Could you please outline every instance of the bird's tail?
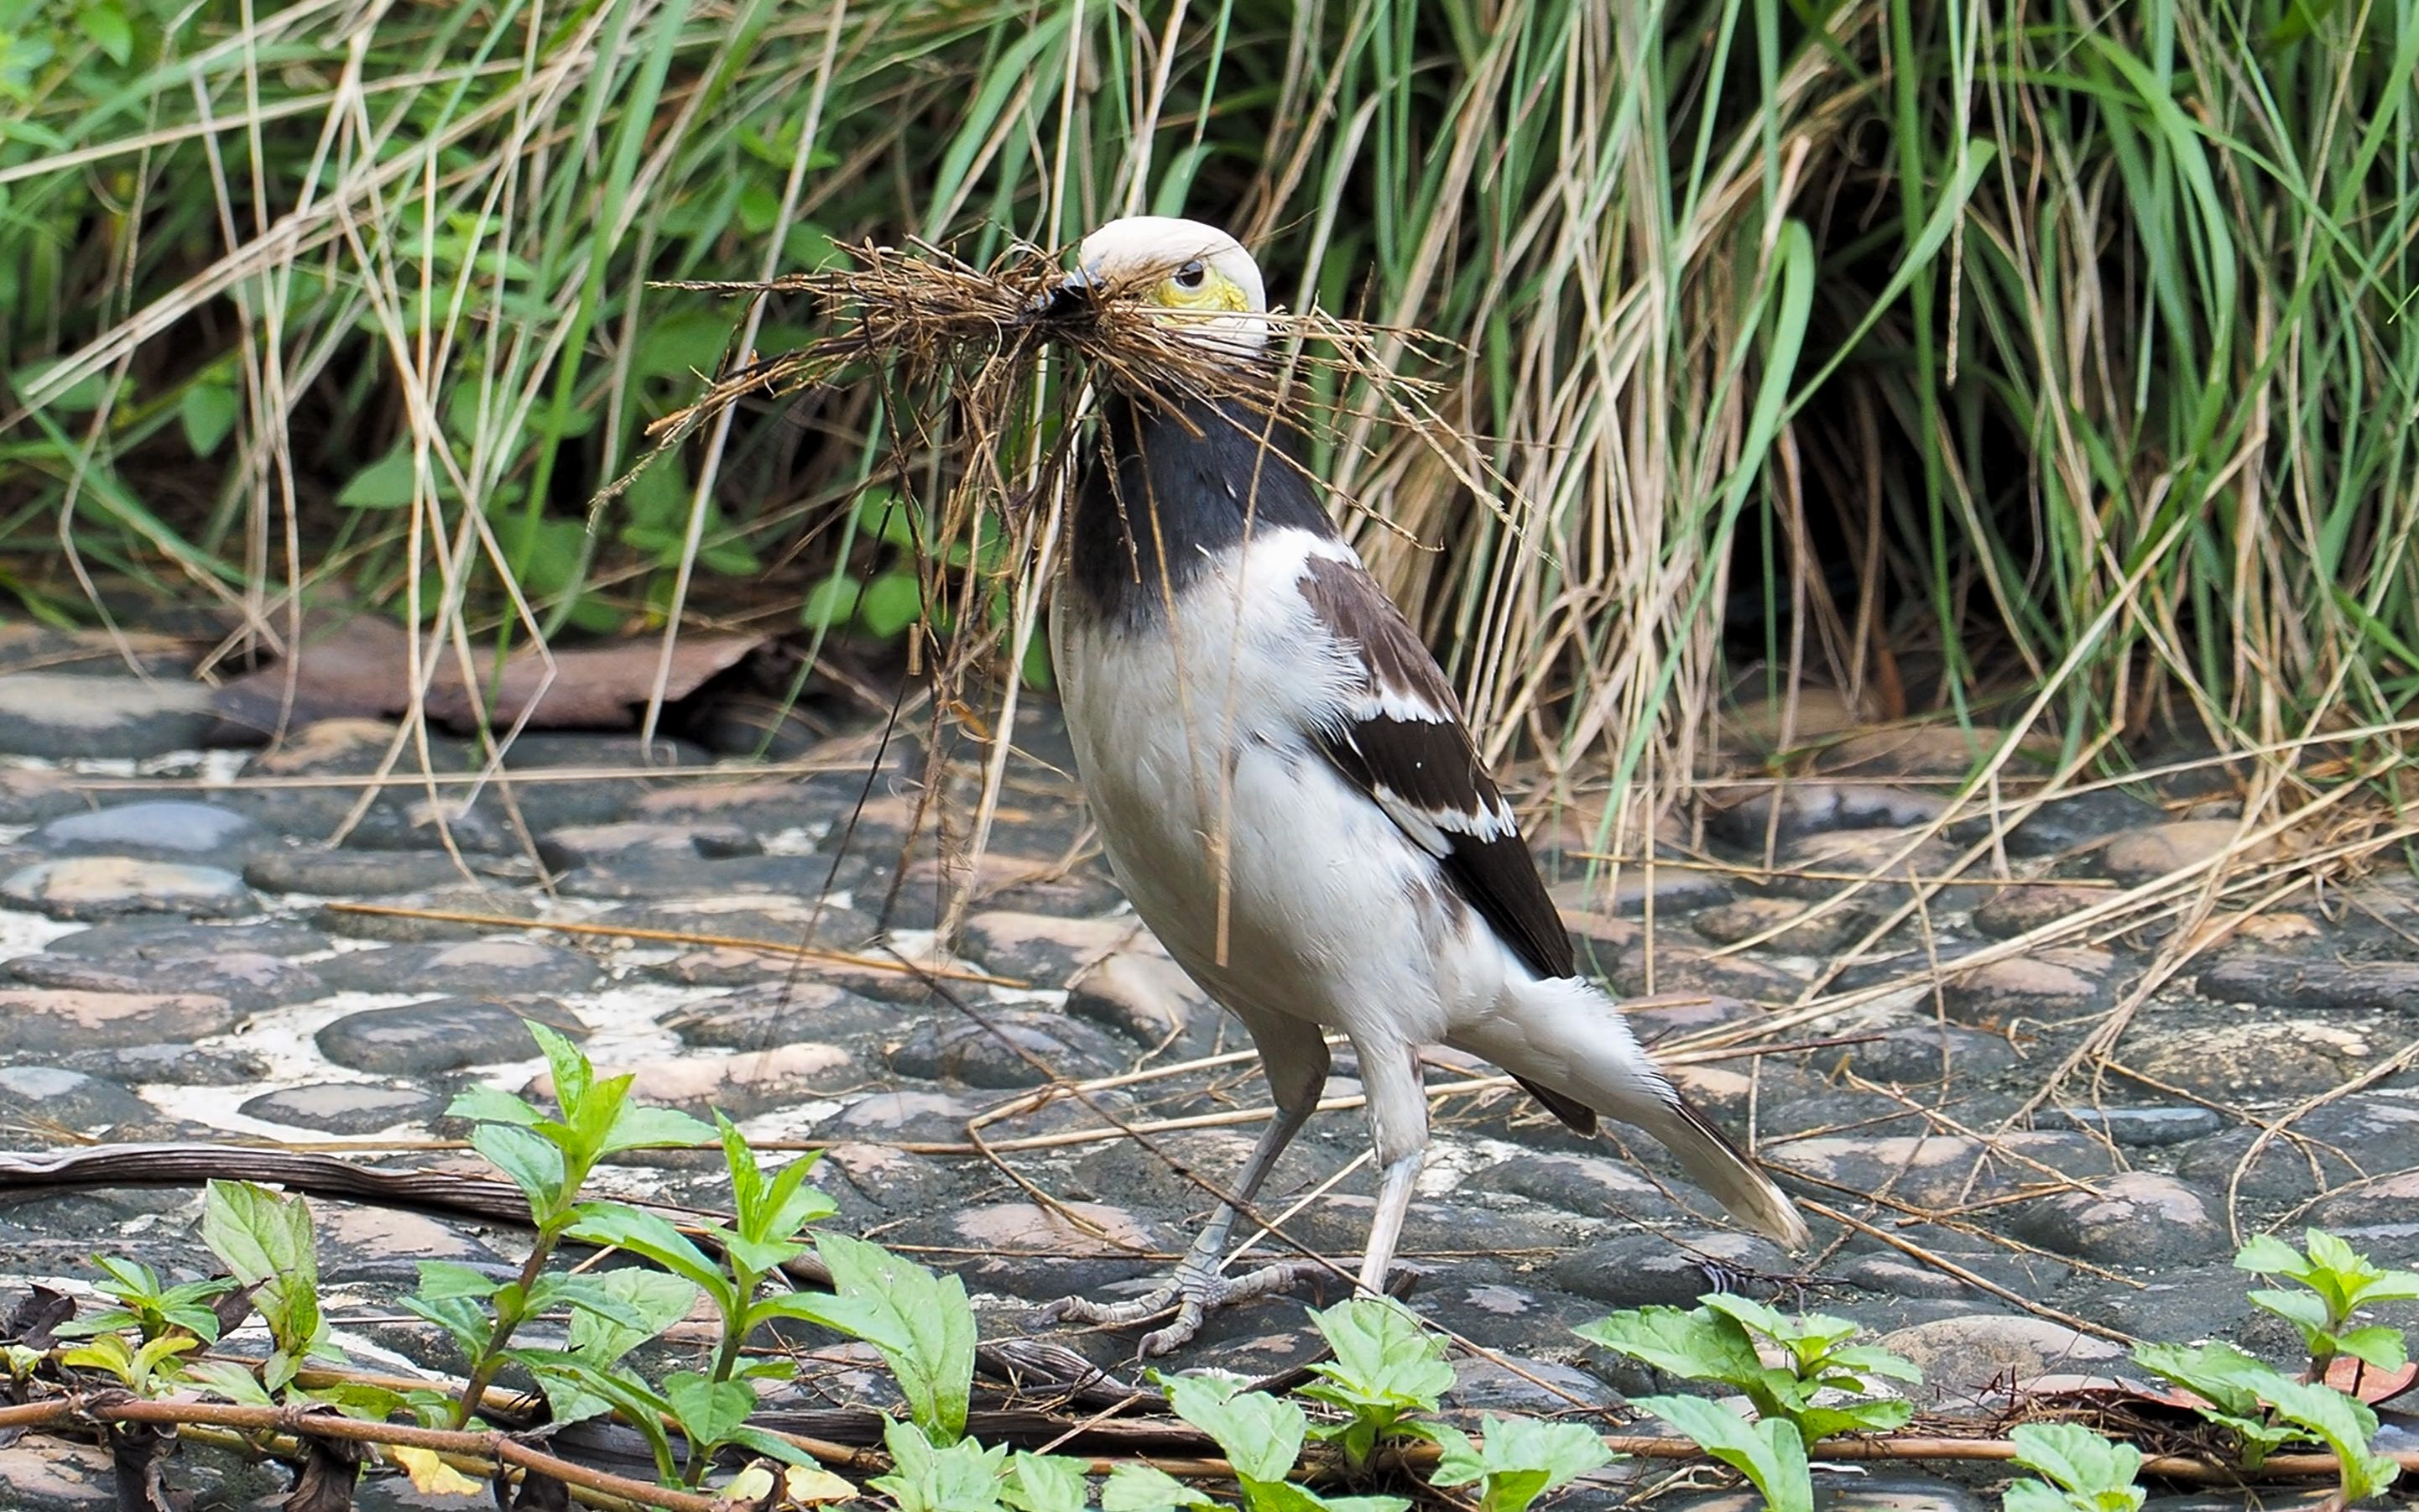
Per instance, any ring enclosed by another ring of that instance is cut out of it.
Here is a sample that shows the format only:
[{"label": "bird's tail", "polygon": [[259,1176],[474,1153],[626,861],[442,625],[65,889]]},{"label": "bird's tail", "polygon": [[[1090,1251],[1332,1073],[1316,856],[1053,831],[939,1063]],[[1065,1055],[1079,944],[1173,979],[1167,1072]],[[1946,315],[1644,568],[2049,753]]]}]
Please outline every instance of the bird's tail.
[{"label": "bird's tail", "polygon": [[1651,1134],[1677,1157],[1692,1180],[1742,1223],[1792,1250],[1811,1242],[1809,1229],[1790,1199],[1764,1172],[1682,1095],[1657,1069],[1611,1002],[1583,980],[1533,979],[1508,986],[1503,1010],[1478,1024],[1456,1028],[1451,1042],[1494,1062],[1515,1076]]}]

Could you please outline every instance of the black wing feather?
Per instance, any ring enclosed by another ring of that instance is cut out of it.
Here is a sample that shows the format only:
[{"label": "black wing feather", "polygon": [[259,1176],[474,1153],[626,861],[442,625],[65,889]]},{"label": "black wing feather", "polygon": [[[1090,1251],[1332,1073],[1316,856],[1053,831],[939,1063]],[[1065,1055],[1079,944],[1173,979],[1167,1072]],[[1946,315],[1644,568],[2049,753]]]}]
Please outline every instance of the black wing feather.
[{"label": "black wing feather", "polygon": [[[1388,810],[1408,836],[1436,856],[1450,885],[1529,968],[1546,978],[1573,977],[1578,969],[1569,936],[1497,785],[1486,770],[1442,671],[1399,611],[1359,566],[1340,559],[1315,557],[1302,588],[1316,614],[1339,641],[1357,649],[1364,671],[1367,708],[1334,731],[1319,733],[1317,744],[1337,770]],[[1587,1106],[1522,1079],[1519,1083],[1565,1123],[1585,1134],[1594,1132],[1597,1118]]]}]

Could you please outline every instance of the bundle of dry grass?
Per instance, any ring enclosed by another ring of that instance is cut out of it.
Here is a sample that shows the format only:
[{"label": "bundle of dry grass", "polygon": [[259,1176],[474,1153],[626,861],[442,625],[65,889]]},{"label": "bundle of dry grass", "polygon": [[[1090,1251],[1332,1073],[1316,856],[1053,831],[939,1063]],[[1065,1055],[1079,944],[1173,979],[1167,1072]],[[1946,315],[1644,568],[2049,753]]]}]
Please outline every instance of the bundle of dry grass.
[{"label": "bundle of dry grass", "polygon": [[999,423],[1039,382],[1044,346],[1069,352],[1119,389],[1167,397],[1235,399],[1259,418],[1279,418],[1309,431],[1353,418],[1413,427],[1449,455],[1466,482],[1474,481],[1463,463],[1475,449],[1433,406],[1441,386],[1399,372],[1402,358],[1429,363],[1449,345],[1425,332],[1334,317],[1319,311],[1273,311],[1266,316],[1276,362],[1246,366],[1218,360],[1138,301],[1099,300],[1080,318],[1054,317],[1044,331],[1037,316],[1066,275],[1062,255],[1020,242],[984,267],[918,239],[905,250],[866,243],[841,249],[853,265],[758,282],[679,282],[658,286],[737,294],[806,294],[819,306],[829,333],[802,347],[763,358],[748,357],[713,379],[700,399],[648,427],[653,449],[599,498],[616,495],[658,455],[750,395],[777,399],[820,385],[881,378],[913,394],[949,385],[949,402],[970,414],[959,459],[976,471],[992,471],[1000,458],[981,454],[1006,433]]}]

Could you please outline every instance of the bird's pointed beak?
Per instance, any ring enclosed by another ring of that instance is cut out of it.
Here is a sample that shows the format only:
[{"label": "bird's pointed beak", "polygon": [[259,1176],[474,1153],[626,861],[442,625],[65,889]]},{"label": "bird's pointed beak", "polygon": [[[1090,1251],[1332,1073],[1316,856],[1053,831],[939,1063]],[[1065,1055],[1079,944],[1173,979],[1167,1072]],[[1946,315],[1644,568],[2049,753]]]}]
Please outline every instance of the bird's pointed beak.
[{"label": "bird's pointed beak", "polygon": [[1058,285],[1038,298],[1028,306],[1025,316],[1027,323],[1046,324],[1067,320],[1094,309],[1101,288],[1092,271],[1080,268],[1071,273]]}]

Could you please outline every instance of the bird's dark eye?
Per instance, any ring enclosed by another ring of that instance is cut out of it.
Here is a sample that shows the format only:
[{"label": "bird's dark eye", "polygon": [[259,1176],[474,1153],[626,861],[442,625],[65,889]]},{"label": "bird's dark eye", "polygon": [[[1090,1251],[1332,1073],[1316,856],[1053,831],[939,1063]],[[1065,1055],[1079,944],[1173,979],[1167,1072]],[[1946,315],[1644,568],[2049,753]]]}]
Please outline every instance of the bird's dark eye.
[{"label": "bird's dark eye", "polygon": [[1171,277],[1179,286],[1195,290],[1203,285],[1207,271],[1205,264],[1197,258],[1187,262],[1178,269]]}]

